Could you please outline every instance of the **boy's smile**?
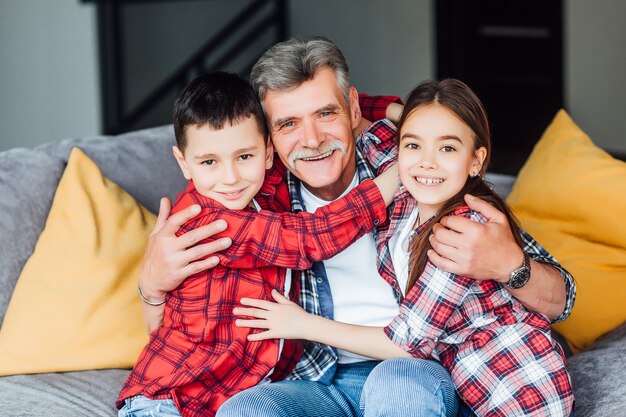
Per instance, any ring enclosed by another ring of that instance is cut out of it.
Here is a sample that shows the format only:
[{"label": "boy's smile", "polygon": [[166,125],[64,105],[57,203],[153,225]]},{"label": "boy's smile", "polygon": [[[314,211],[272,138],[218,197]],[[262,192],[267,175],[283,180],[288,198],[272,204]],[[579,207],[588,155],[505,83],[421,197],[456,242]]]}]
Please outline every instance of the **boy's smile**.
[{"label": "boy's smile", "polygon": [[248,206],[263,184],[266,169],[272,167],[273,149],[271,145],[266,145],[266,138],[259,132],[257,124],[253,117],[249,117],[233,125],[226,123],[222,129],[214,130],[209,125],[197,126],[188,126],[185,131],[187,144],[183,155],[178,148],[174,147],[174,154],[186,178],[193,180],[196,190],[202,195],[215,200],[229,209],[239,210]]}]

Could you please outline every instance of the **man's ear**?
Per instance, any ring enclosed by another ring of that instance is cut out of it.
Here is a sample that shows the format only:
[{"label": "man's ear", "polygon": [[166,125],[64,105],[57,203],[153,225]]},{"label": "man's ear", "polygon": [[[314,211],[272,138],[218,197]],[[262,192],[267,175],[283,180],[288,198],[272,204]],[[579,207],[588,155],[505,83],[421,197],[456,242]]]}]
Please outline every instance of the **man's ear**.
[{"label": "man's ear", "polygon": [[358,92],[355,87],[351,86],[349,91],[350,91],[349,97],[350,99],[350,115],[352,128],[353,130],[360,124],[362,116],[360,108],[359,101]]},{"label": "man's ear", "polygon": [[270,137],[268,139],[266,147],[266,163],[265,168],[266,170],[271,168],[273,164],[274,149],[273,144]]},{"label": "man's ear", "polygon": [[177,146],[173,146],[172,148],[173,154],[184,176],[187,180],[191,180],[191,176],[190,171],[182,153],[178,147]]}]

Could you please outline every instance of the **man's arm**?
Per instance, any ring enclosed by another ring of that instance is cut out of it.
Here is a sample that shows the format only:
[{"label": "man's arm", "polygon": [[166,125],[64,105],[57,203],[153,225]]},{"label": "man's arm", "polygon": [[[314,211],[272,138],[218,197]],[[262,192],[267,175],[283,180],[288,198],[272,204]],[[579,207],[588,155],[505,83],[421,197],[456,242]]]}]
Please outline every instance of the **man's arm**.
[{"label": "man's arm", "polygon": [[[162,200],[158,219],[149,241],[139,274],[139,288],[146,301],[142,309],[146,328],[150,332],[160,325],[163,315],[165,294],[179,285],[186,278],[198,272],[214,267],[221,257],[223,265],[241,268],[248,268],[275,265],[298,269],[309,268],[312,262],[329,258],[386,219],[386,206],[391,203],[398,186],[397,168],[393,167],[372,181],[363,182],[346,196],[319,209],[314,213],[285,213],[233,211],[212,207],[206,210],[199,210],[199,206],[193,204],[165,220],[170,211],[169,199]],[[215,235],[223,230],[225,223],[246,225],[229,230],[216,239]],[[193,228],[182,225],[189,220],[195,217]],[[201,257],[224,250],[222,254],[205,259]],[[212,238],[211,242],[205,240],[205,236]],[[274,251],[268,248],[281,248]]]},{"label": "man's arm", "polygon": [[[159,212],[155,226],[149,238],[148,244],[141,265],[139,275],[139,286],[145,298],[151,302],[158,303],[164,300],[167,292],[176,288],[186,278],[200,271],[212,268],[218,263],[218,258],[212,255],[230,246],[230,239],[219,239],[215,241],[194,246],[198,242],[208,239],[226,229],[226,222],[220,220],[194,230],[177,238],[176,233],[180,226],[200,213],[200,206],[191,206],[168,218],[171,208],[170,199],[162,198],[160,205]],[[143,303],[142,313],[146,329],[150,332],[160,326],[163,318],[164,304],[154,306]]]},{"label": "man's arm", "polygon": [[[443,270],[477,279],[493,279],[502,283],[507,283],[511,272],[521,266],[523,261],[523,254],[513,237],[505,215],[485,201],[475,197],[467,196],[465,201],[471,209],[479,212],[488,219],[487,223],[477,223],[458,217],[447,217],[434,227],[430,240],[433,248],[428,254],[430,261]],[[531,277],[527,284],[520,289],[514,290],[507,287],[510,292],[530,310],[544,314],[551,320],[564,319],[571,310],[575,293],[571,276],[563,269],[559,270],[556,264],[544,263],[550,260],[527,248],[531,260]],[[535,261],[540,258],[542,262]]]},{"label": "man's arm", "polygon": [[370,96],[362,92],[359,96],[359,103],[362,115],[362,117],[370,121],[375,121],[387,118],[394,122],[398,121],[403,108],[402,101],[398,96]]}]

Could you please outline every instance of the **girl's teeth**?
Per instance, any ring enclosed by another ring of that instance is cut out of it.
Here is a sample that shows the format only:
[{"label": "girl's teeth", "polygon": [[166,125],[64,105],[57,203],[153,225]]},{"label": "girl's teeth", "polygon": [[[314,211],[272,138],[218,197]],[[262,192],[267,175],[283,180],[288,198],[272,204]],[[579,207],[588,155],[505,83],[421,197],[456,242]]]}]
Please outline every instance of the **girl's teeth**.
[{"label": "girl's teeth", "polygon": [[445,180],[438,178],[439,179],[431,178],[416,178],[416,181],[423,184],[430,185],[442,183]]}]

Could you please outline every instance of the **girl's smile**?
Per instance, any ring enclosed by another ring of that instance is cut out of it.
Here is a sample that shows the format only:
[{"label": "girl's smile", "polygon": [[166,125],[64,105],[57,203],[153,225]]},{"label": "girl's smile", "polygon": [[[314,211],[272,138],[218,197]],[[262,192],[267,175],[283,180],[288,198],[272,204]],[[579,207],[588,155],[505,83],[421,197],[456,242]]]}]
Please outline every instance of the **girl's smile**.
[{"label": "girl's smile", "polygon": [[438,104],[432,104],[416,108],[406,119],[400,132],[399,155],[399,172],[402,183],[418,202],[421,218],[428,218],[437,213],[443,204],[459,192],[464,186],[468,176],[473,176],[480,172],[486,153],[485,147],[474,151],[474,132],[452,112],[445,107]]}]

